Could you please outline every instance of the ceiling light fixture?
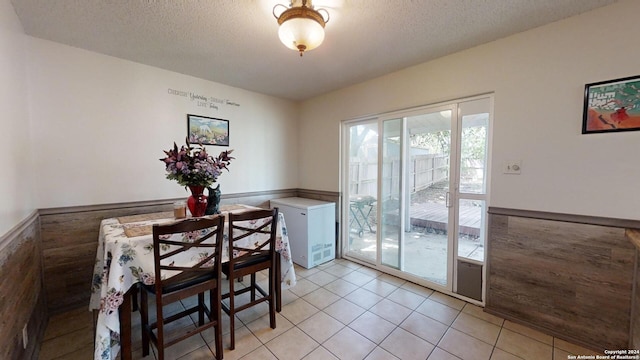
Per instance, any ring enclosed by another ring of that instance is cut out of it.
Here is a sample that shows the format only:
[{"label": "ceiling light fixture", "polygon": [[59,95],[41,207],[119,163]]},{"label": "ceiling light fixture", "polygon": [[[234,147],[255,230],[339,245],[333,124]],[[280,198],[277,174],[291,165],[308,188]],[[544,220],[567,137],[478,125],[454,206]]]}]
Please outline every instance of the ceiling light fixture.
[{"label": "ceiling light fixture", "polygon": [[[274,5],[273,14],[280,26],[278,34],[281,41],[284,45],[293,50],[299,51],[301,58],[305,51],[311,50],[319,46],[324,41],[324,29],[325,25],[329,20],[329,14],[327,10],[322,8],[315,10],[311,0],[291,0],[289,7],[281,4]],[[280,7],[286,9],[276,16],[276,11]],[[325,12],[326,17],[320,13]]]}]

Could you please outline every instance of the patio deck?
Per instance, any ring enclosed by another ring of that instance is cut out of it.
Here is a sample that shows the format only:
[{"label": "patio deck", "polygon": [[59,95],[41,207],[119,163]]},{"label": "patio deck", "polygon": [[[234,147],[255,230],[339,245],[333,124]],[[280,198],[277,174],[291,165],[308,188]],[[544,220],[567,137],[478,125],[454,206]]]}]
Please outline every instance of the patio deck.
[{"label": "patio deck", "polygon": [[[411,204],[410,211],[411,225],[413,226],[425,228],[429,231],[446,234],[446,230],[448,219],[448,209],[445,204],[431,203]],[[481,214],[482,208],[474,206],[461,206],[459,213],[459,233],[476,237],[480,235],[481,220],[482,218]]]},{"label": "patio deck", "polygon": [[[447,234],[448,212],[449,209],[444,204],[434,203],[422,203],[420,204],[412,204],[410,208],[410,223],[412,227],[424,228],[428,232],[432,232],[440,234]],[[459,233],[478,238],[480,231],[482,216],[481,212],[483,208],[475,206],[461,206],[459,216]],[[391,223],[397,223],[397,212],[385,215]],[[368,224],[363,222],[363,228],[367,230],[367,226],[375,220],[371,219]]]}]

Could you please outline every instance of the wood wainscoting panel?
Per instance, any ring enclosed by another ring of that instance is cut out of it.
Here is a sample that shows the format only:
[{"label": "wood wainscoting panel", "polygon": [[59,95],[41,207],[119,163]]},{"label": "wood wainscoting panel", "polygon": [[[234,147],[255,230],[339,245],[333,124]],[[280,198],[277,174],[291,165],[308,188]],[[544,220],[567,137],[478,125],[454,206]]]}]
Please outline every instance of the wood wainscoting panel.
[{"label": "wood wainscoting panel", "polygon": [[490,214],[489,229],[487,311],[540,329],[555,336],[569,340],[597,350],[627,348],[629,340],[631,303],[634,277],[635,247],[625,237],[623,228],[504,215]]},{"label": "wood wainscoting panel", "polygon": [[[43,287],[40,236],[37,213],[35,213],[7,234],[0,239],[0,243],[4,244],[0,254],[0,318],[2,319],[0,329],[0,359],[38,359],[39,345],[43,337],[47,321],[47,315]],[[26,325],[27,329],[28,341],[26,350],[23,346],[23,329]]]},{"label": "wood wainscoting panel", "polygon": [[640,267],[638,263],[640,252],[640,230],[634,229],[626,229],[625,234],[629,240],[636,248],[636,265],[634,270],[635,278],[634,283],[635,285],[633,293],[633,297],[630,326],[631,330],[629,346],[630,349],[640,349]]},{"label": "wood wainscoting panel", "polygon": [[636,257],[635,280],[635,285],[633,295],[633,299],[631,315],[631,331],[629,345],[629,349],[640,349],[640,267],[637,263],[639,256],[639,251],[640,250],[636,249]]},{"label": "wood wainscoting panel", "polygon": [[108,206],[103,206],[47,210],[41,210],[40,214],[42,245],[42,255],[45,278],[45,289],[49,314],[56,314],[80,307],[88,307],[89,303],[93,270],[96,254],[100,223],[103,219],[137,214],[172,211],[172,201],[166,201],[151,203],[144,203],[138,206],[130,204],[116,204]]}]

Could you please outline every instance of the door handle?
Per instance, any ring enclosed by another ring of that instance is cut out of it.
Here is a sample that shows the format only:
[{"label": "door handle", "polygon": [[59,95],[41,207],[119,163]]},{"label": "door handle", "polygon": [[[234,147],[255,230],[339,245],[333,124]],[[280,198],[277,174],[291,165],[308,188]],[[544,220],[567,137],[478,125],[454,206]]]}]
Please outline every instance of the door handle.
[{"label": "door handle", "polygon": [[446,193],[446,207],[449,208],[451,207],[450,198],[450,193],[448,190]]}]

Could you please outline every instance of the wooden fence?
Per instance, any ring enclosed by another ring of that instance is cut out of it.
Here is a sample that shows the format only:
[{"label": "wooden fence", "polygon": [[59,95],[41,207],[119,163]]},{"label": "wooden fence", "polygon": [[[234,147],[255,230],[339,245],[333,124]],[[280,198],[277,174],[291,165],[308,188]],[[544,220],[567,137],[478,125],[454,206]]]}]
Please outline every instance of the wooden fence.
[{"label": "wooden fence", "polygon": [[[447,154],[430,154],[428,155],[416,155],[412,156],[409,162],[410,169],[409,180],[409,190],[411,193],[419,191],[447,178],[449,173],[449,163]],[[350,194],[367,195],[377,197],[377,173],[378,167],[377,161],[373,161],[365,159],[353,158],[350,160],[349,187]],[[383,193],[386,194],[398,195],[399,188],[399,178],[400,159],[391,159],[383,163],[382,179]]]}]

